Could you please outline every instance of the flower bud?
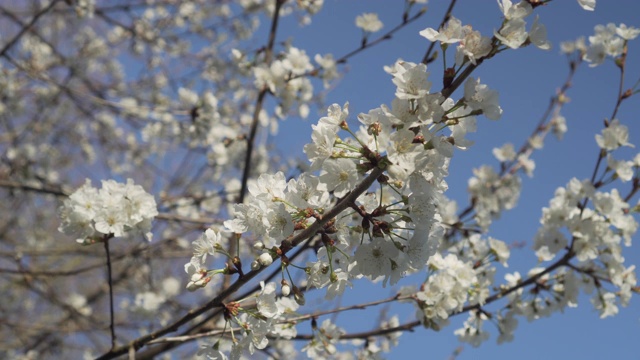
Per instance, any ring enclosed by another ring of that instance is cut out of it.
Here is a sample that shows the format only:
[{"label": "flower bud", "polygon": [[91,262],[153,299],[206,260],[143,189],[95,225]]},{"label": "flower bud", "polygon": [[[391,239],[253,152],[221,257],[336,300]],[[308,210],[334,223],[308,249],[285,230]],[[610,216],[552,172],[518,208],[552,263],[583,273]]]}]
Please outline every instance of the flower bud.
[{"label": "flower bud", "polygon": [[332,271],[330,274],[330,280],[333,284],[334,283],[338,281],[338,277],[336,273]]},{"label": "flower bud", "polygon": [[292,289],[294,293],[294,299],[298,305],[303,306],[305,305],[306,301],[302,292],[298,287],[294,286],[293,287]]},{"label": "flower bud", "polygon": [[212,277],[206,277],[207,273],[206,271],[202,271],[193,274],[188,284],[187,285],[187,290],[192,292],[207,285],[210,281]]},{"label": "flower bud", "polygon": [[288,283],[284,278],[281,282],[282,290],[281,289],[283,297],[287,297],[290,295],[291,289],[290,285]]},{"label": "flower bud", "polygon": [[259,256],[258,260],[259,264],[263,266],[268,266],[272,264],[273,260],[273,259],[270,253],[263,253]]},{"label": "flower bud", "polygon": [[259,264],[258,260],[255,260],[251,262],[251,269],[254,270],[258,270],[260,267],[260,262]]}]

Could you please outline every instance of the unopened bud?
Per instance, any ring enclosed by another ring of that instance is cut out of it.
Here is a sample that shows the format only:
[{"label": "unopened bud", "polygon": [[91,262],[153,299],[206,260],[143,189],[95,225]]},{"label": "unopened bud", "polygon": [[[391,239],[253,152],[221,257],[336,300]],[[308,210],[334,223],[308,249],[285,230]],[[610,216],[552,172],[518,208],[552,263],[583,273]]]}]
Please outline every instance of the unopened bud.
[{"label": "unopened bud", "polygon": [[305,305],[306,301],[303,294],[298,287],[294,286],[293,287],[292,289],[294,293],[294,299],[298,305],[303,306]]},{"label": "unopened bud", "polygon": [[260,267],[260,262],[259,264],[258,260],[253,260],[255,261],[252,261],[251,265],[251,269],[255,271],[256,269],[257,271]]},{"label": "unopened bud", "polygon": [[332,271],[330,275],[330,280],[333,284],[334,283],[338,281],[338,277],[336,273]]},{"label": "unopened bud", "polygon": [[204,287],[210,282],[211,278],[207,276],[207,271],[203,270],[192,275],[190,280],[186,287],[188,291],[192,292]]},{"label": "unopened bud", "polygon": [[270,253],[266,252],[268,253],[263,253],[259,256],[258,261],[260,264],[261,265],[266,267],[267,266],[271,265],[273,261],[273,259]]}]

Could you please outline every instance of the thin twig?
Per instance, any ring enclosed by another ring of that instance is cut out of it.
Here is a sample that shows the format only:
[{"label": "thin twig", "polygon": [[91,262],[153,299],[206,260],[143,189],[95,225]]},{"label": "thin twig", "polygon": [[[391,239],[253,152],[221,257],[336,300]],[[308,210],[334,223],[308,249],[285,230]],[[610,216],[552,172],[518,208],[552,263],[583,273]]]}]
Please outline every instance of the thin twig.
[{"label": "thin twig", "polygon": [[42,9],[37,13],[34,16],[29,23],[22,27],[20,31],[0,50],[0,57],[5,55],[5,54],[24,34],[32,28],[39,19],[41,17],[51,10],[55,6],[59,0],[53,0],[50,4]]},{"label": "thin twig", "polygon": [[112,271],[112,266],[110,256],[109,245],[109,241],[110,237],[106,236],[104,241],[104,245],[106,254],[107,262],[107,278],[109,290],[110,304],[110,321],[111,343],[111,349],[115,348],[116,344],[116,339],[114,323],[114,305],[113,294]]}]

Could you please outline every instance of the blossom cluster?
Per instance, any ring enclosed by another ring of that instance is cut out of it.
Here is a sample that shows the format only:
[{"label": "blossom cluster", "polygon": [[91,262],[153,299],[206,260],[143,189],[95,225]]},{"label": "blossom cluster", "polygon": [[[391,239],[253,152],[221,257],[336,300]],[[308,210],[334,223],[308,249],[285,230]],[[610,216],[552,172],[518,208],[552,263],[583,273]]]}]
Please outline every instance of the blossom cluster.
[{"label": "blossom cluster", "polygon": [[603,63],[607,57],[616,58],[622,54],[624,46],[627,41],[635,39],[640,33],[640,29],[632,27],[628,27],[624,24],[617,25],[610,23],[605,26],[599,25],[595,27],[595,34],[588,37],[589,43],[588,47],[584,42],[584,38],[580,38],[574,43],[568,42],[563,44],[562,48],[563,52],[569,53],[578,50],[583,54],[583,59],[588,62],[591,67],[599,65]]},{"label": "blossom cluster", "polygon": [[[363,277],[393,285],[407,274],[422,270],[427,266],[444,270],[429,281],[439,281],[416,295],[428,308],[434,321],[443,321],[466,301],[471,285],[484,284],[474,270],[451,253],[444,260],[436,252],[445,229],[438,219],[450,217],[448,201],[443,194],[447,187],[448,164],[455,148],[466,149],[473,143],[464,137],[477,129],[475,115],[483,114],[492,119],[498,119],[501,113],[497,93],[475,79],[469,78],[466,83],[464,97],[457,101],[432,92],[426,66],[400,60],[386,69],[397,88],[391,107],[383,106],[358,115],[359,126],[354,132],[349,125],[349,105],[331,104],[326,115],[313,126],[312,141],[303,148],[311,164],[310,170],[287,182],[283,173],[263,174],[255,181],[249,182],[246,203],[233,205],[231,219],[224,222],[226,229],[237,234],[252,234],[260,239],[258,246],[253,247],[263,252],[254,262],[253,269],[268,266],[283,253],[283,240],[291,238],[321,219],[323,214],[347,195],[375,168],[386,170],[385,175],[379,178],[377,190],[361,194],[344,212],[322,228],[316,261],[308,261],[305,267],[306,287],[326,288],[326,298],[333,298],[352,285],[352,280]],[[207,231],[197,243],[194,257],[185,267],[191,278],[188,288],[192,290],[206,285],[211,273],[203,269],[200,254],[213,254],[216,248],[216,236]],[[304,295],[296,284],[283,281],[282,291],[285,296],[292,292],[297,303],[304,304]],[[257,327],[247,337],[256,339],[257,334],[266,334],[265,319],[250,315],[246,321]],[[266,345],[264,336],[257,341],[246,342],[246,351]],[[258,300],[258,310],[262,314],[268,301]],[[275,283],[264,286],[263,294],[272,293]],[[315,344],[322,344],[326,352],[326,341],[311,342],[307,349],[311,351]],[[270,319],[279,316],[269,311],[264,316]],[[459,295],[452,293],[451,288],[459,288]]]},{"label": "blossom cluster", "polygon": [[428,265],[431,270],[435,272],[426,282],[416,294],[420,308],[423,314],[419,318],[428,325],[428,323],[431,319],[442,320],[446,320],[453,311],[460,311],[467,300],[472,287],[477,281],[476,273],[470,265],[461,261],[454,254],[449,254],[444,258],[438,253],[429,259]]},{"label": "blossom cluster", "polygon": [[[545,25],[539,24],[537,16],[527,33],[525,18],[533,13],[533,6],[525,0],[514,5],[510,0],[502,0],[498,3],[505,19],[500,29],[493,34],[501,43],[512,50],[531,43],[541,49],[548,50],[551,46],[548,40]],[[461,65],[467,61],[475,65],[478,59],[488,56],[495,50],[492,43],[491,38],[482,35],[469,25],[462,25],[460,20],[452,16],[439,31],[432,28],[428,28],[420,32],[422,36],[433,42],[439,41],[445,49],[451,44],[460,43],[456,48],[455,60],[457,65]]]},{"label": "blossom cluster", "polygon": [[[300,105],[297,111],[301,117],[307,117],[309,110],[307,103],[310,101],[313,95],[313,86],[310,80],[303,75],[314,69],[308,56],[304,50],[291,46],[282,54],[282,58],[274,61],[269,65],[254,66],[252,69],[255,79],[254,83],[257,89],[267,89],[279,99],[279,104],[276,110],[276,114],[281,117],[288,113],[297,101]],[[316,60],[322,67],[327,69],[327,74],[331,73],[335,74],[334,68],[336,63],[329,58],[323,58],[316,55]],[[325,77],[326,81],[331,78]]]},{"label": "blossom cluster", "polygon": [[[313,126],[312,142],[304,147],[311,164],[310,171],[320,171],[319,177],[308,172],[286,183],[283,174],[263,175],[249,186],[250,197],[246,203],[233,206],[233,219],[225,222],[226,228],[236,233],[250,232],[261,238],[267,249],[280,245],[280,241],[309,226],[332,204],[328,192],[339,198],[347,195],[364,177],[369,170],[375,167],[387,167],[389,176],[381,186],[390,186],[394,191],[371,193],[358,199],[357,204],[361,210],[358,216],[344,217],[333,225],[338,231],[323,241],[330,246],[325,252],[321,249],[318,262],[307,264],[309,282],[318,287],[334,283],[348,284],[347,279],[362,276],[389,281],[393,284],[406,273],[422,269],[438,244],[428,242],[438,208],[436,199],[446,188],[447,167],[454,147],[467,148],[471,143],[464,137],[467,133],[475,131],[476,123],[474,114],[489,113],[492,118],[498,118],[501,111],[497,102],[497,94],[471,77],[466,84],[465,98],[456,103],[437,94],[431,94],[425,65],[399,61],[387,69],[397,87],[396,95],[391,108],[383,106],[357,116],[361,127],[352,133],[347,121],[349,114],[348,103],[341,107],[336,104],[329,107],[328,114]],[[354,224],[367,224],[366,228],[353,232]],[[351,135],[345,138],[338,136],[341,129]],[[445,129],[450,130],[450,136],[439,133]],[[368,241],[362,242],[361,237],[368,237]],[[342,259],[350,251],[353,255]],[[405,213],[409,216],[409,221],[403,217]]]},{"label": "blossom cluster", "polygon": [[[571,179],[566,186],[558,188],[548,207],[543,208],[540,227],[534,238],[534,248],[540,262],[554,261],[554,266],[563,265],[560,269],[553,273],[541,266],[531,269],[526,277],[537,279],[533,288],[527,292],[520,285],[524,279],[519,272],[507,274],[502,289],[508,291],[508,305],[494,317],[500,333],[498,343],[512,340],[519,316],[525,317],[529,321],[548,316],[567,307],[577,307],[580,291],[591,295],[591,302],[602,318],[617,314],[620,306],[627,306],[633,293],[637,291],[637,278],[634,265],[626,265],[622,247],[629,247],[640,225],[633,215],[634,209],[616,188],[607,191],[601,190],[602,184],[618,180],[624,183],[636,179],[640,166],[640,155],[636,155],[632,161],[615,160],[612,153],[623,146],[630,147],[628,128],[614,118],[596,137],[595,141],[607,159],[607,166],[601,181],[594,183],[590,180]],[[489,332],[483,327],[489,319],[488,312],[472,310],[462,327],[454,332],[460,340],[478,346],[489,338]],[[509,145],[494,151],[501,161],[515,158],[515,154]],[[469,239],[473,244],[469,247],[477,253],[471,259],[482,257],[482,244]],[[423,321],[432,326],[442,325],[425,317]],[[479,280],[473,292],[483,291]],[[502,251],[495,249],[496,256]]]},{"label": "blossom cluster", "polygon": [[148,193],[139,185],[135,185],[132,179],[128,179],[126,184],[119,183],[113,180],[102,181],[102,187],[98,189],[92,186],[91,182],[88,178],[84,185],[71,194],[60,209],[61,224],[58,230],[68,235],[75,236],[80,244],[90,244],[100,241],[106,236],[121,237],[131,233],[141,233],[150,241],[152,237],[151,228],[152,221],[158,213],[154,197]]}]

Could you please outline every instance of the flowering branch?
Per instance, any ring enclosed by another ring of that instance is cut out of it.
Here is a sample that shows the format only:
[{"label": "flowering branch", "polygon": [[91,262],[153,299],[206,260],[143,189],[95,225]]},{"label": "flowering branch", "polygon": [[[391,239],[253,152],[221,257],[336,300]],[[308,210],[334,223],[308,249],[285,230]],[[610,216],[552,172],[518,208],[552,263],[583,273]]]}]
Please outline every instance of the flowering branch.
[{"label": "flowering branch", "polygon": [[[188,313],[168,326],[132,341],[126,345],[112,349],[98,358],[98,360],[102,360],[111,359],[126,353],[132,348],[137,350],[151,341],[171,332],[177,331],[179,327],[194,319],[209,310],[223,306],[223,301],[262,272],[265,268],[250,271],[223,290],[212,300],[200,307],[189,311]],[[349,207],[349,204],[353,201],[371,186],[378,177],[383,173],[384,169],[378,168],[374,168],[371,172],[355,189],[342,199],[324,216],[306,229],[295,235],[282,241],[282,250],[285,255],[291,249],[315,234],[322,226],[345,209]]]}]

